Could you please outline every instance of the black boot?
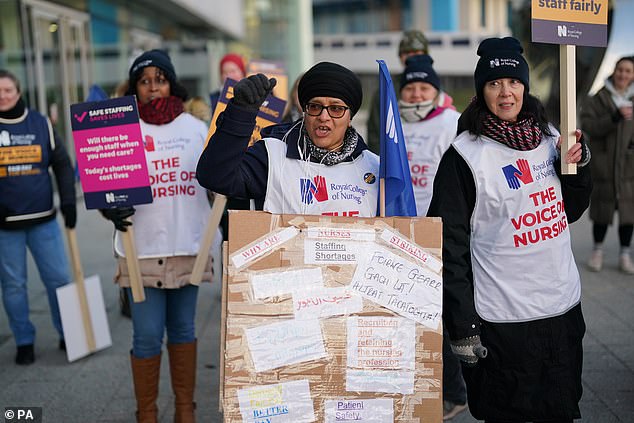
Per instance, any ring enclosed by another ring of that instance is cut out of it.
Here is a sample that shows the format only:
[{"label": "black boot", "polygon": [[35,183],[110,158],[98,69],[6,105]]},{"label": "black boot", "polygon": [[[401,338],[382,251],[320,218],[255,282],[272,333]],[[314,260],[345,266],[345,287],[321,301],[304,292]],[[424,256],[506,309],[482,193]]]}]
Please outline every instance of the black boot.
[{"label": "black boot", "polygon": [[15,360],[15,363],[19,365],[29,365],[35,362],[34,348],[34,344],[28,344],[26,345],[22,345],[17,347],[17,352]]}]

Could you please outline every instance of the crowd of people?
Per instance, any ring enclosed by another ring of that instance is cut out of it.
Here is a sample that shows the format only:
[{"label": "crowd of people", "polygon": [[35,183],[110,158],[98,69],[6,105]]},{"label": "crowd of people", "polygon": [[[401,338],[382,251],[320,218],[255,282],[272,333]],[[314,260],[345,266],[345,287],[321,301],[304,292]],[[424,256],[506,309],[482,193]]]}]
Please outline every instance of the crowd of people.
[{"label": "crowd of people", "polygon": [[[575,145],[562,152],[561,139],[539,99],[530,93],[530,70],[519,41],[513,37],[483,39],[478,48],[473,97],[463,113],[456,112],[451,95],[445,92],[424,34],[407,30],[398,48],[404,71],[394,78],[418,216],[441,216],[443,223],[443,384],[444,420],[449,420],[466,409],[484,422],[570,422],[580,417],[582,346],[585,326],[581,305],[580,278],[572,251],[569,225],[579,219],[589,206],[595,246],[587,266],[599,272],[603,264],[602,244],[615,212],[619,214],[620,270],[634,275],[629,249],[634,226],[634,134],[634,57],[620,58],[602,90],[583,104]],[[222,77],[236,80],[232,98],[216,121],[216,130],[207,141],[208,127],[220,93],[190,99],[167,52],[150,49],[134,60],[119,95],[136,95],[143,136],[154,141],[145,148],[150,176],[160,171],[151,164],[166,161],[178,164],[179,170],[197,174],[189,195],[156,197],[151,204],[99,210],[115,227],[116,282],[129,300],[133,331],[130,357],[138,423],[157,422],[157,402],[163,342],[167,345],[176,423],[194,422],[197,345],[195,322],[198,287],[189,282],[215,192],[229,197],[231,208],[255,208],[275,213],[377,217],[379,192],[378,101],[373,97],[366,141],[355,128],[353,119],[364,103],[361,80],[353,71],[337,63],[319,62],[304,72],[293,84],[283,122],[261,130],[261,142],[249,143],[260,107],[277,83],[263,74],[247,75],[244,57],[230,53],[218,64]],[[77,216],[74,171],[68,155],[48,119],[25,105],[16,76],[0,69],[0,123],[1,149],[17,148],[14,139],[28,139],[37,153],[23,165],[0,175],[0,278],[3,302],[16,343],[16,364],[27,365],[35,361],[35,329],[29,318],[25,250],[31,250],[48,295],[53,324],[59,335],[59,349],[66,348],[55,290],[71,281],[53,199],[52,167],[60,199],[60,209],[67,229],[75,228]],[[146,300],[134,303],[121,238],[132,224]],[[355,183],[363,188],[360,199],[318,197],[326,179],[331,183]],[[546,210],[550,225],[535,229],[524,217]],[[561,163],[577,164],[576,174],[561,174]],[[211,280],[212,257],[210,253],[202,279]],[[531,162],[544,167],[538,176],[531,171]],[[183,148],[161,148],[177,139]],[[226,239],[227,223],[221,225]]]}]

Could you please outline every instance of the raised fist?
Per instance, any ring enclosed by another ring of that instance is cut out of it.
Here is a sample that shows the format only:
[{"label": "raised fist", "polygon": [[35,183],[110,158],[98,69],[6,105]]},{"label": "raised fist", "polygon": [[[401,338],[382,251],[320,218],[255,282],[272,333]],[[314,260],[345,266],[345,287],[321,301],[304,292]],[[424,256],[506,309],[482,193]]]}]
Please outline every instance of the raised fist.
[{"label": "raised fist", "polygon": [[268,79],[264,74],[259,73],[240,80],[234,87],[234,94],[233,101],[235,105],[247,109],[257,111],[275,86],[277,82],[275,78]]}]

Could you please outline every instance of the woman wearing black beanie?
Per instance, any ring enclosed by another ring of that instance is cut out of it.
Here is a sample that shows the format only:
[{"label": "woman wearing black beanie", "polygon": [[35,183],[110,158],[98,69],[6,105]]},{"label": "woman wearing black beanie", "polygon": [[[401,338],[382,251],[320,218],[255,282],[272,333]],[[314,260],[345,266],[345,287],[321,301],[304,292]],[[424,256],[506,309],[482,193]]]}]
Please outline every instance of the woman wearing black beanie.
[{"label": "woman wearing black beanie", "polygon": [[218,119],[217,128],[198,163],[197,178],[201,184],[209,189],[232,197],[253,198],[263,209],[275,213],[375,217],[377,209],[379,159],[368,150],[364,141],[352,125],[352,119],[362,104],[362,90],[360,80],[352,71],[336,63],[322,62],[315,65],[304,74],[298,85],[298,97],[303,109],[303,117],[293,123],[271,126],[261,131],[263,139],[248,147],[258,110],[276,84],[275,79],[268,79],[262,74],[253,75],[238,82],[234,89],[234,96]]},{"label": "woman wearing black beanie", "polygon": [[[458,136],[441,160],[434,183],[434,191],[428,215],[443,218],[444,304],[443,318],[449,333],[452,350],[462,360],[469,407],[473,416],[486,422],[570,422],[580,417],[578,403],[581,397],[582,340],[585,328],[580,302],[580,279],[571,249],[569,224],[577,220],[588,206],[592,183],[588,163],[590,159],[589,151],[577,133],[578,142],[565,153],[559,151],[560,138],[555,128],[547,122],[544,109],[539,100],[529,94],[529,70],[518,40],[509,37],[485,39],[478,48],[479,59],[474,75],[476,96],[461,117]],[[560,175],[560,160],[578,164],[578,175]]]},{"label": "woman wearing black beanie", "polygon": [[[166,336],[172,389],[174,394],[174,423],[195,423],[195,393],[197,362],[197,341],[195,331],[195,321],[198,286],[190,283],[192,271],[206,222],[211,211],[206,190],[191,178],[204,145],[207,131],[206,124],[184,111],[183,101],[187,99],[187,92],[177,79],[174,67],[168,54],[161,50],[149,50],[135,59],[129,71],[129,86],[127,95],[136,95],[153,198],[153,202],[134,207],[101,210],[102,214],[115,224],[115,251],[118,259],[115,280],[125,291],[130,301],[133,330],[132,348],[130,357],[137,408],[136,419],[139,423],[158,423],[157,397],[159,392],[159,378],[163,343]],[[134,235],[146,300],[141,302],[133,302],[121,234],[130,224],[134,224]],[[207,281],[211,280],[211,256],[209,256],[202,279]]]}]

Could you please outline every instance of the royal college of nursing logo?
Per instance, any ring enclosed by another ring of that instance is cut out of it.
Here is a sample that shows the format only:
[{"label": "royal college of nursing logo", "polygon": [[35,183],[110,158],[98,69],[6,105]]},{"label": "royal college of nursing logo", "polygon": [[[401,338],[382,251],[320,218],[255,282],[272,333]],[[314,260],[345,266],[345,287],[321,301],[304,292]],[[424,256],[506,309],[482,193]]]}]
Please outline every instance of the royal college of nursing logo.
[{"label": "royal college of nursing logo", "polygon": [[322,176],[315,176],[313,180],[305,178],[300,178],[301,201],[305,204],[312,204],[314,199],[318,202],[322,202],[328,200],[328,192],[326,184],[326,179]]},{"label": "royal college of nursing logo", "polygon": [[518,159],[516,162],[517,167],[511,164],[503,167],[502,170],[507,182],[509,188],[516,190],[520,188],[520,181],[525,185],[533,182],[533,178],[528,161],[525,159]]}]

